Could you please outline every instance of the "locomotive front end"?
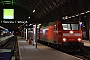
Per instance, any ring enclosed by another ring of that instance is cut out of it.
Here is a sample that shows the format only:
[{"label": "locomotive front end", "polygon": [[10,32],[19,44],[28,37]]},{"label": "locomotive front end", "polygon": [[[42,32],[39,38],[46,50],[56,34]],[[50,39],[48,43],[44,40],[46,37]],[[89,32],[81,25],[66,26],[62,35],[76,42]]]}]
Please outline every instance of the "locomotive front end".
[{"label": "locomotive front end", "polygon": [[73,51],[81,51],[79,50],[83,47],[82,38],[82,31],[78,23],[72,22],[74,23],[63,23],[62,26],[63,30],[62,31],[62,45],[60,45],[64,48],[66,49],[64,50]]}]

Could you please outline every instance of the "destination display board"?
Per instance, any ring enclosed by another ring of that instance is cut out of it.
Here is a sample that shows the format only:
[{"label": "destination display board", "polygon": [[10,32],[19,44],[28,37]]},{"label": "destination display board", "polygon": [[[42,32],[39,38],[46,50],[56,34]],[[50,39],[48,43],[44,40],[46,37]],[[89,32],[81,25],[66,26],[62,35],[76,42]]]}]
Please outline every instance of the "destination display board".
[{"label": "destination display board", "polygon": [[20,20],[16,21],[18,20],[1,20],[0,24],[1,23],[2,24],[21,24],[28,23],[28,21],[24,21]]},{"label": "destination display board", "polygon": [[14,19],[14,9],[3,9],[3,19]]}]

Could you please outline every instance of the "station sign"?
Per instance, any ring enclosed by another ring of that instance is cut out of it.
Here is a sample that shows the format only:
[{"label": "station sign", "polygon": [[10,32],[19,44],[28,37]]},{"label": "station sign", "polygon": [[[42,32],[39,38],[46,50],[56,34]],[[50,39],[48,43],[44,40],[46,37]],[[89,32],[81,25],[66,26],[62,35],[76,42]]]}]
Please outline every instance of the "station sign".
[{"label": "station sign", "polygon": [[0,22],[5,24],[6,23],[15,23],[15,21],[7,21],[3,20],[3,21]]},{"label": "station sign", "polygon": [[28,22],[26,21],[16,21],[16,23],[20,24],[18,23],[22,24],[21,23],[23,24]]},{"label": "station sign", "polygon": [[1,23],[2,24],[20,24],[29,23],[26,21],[22,21],[18,20],[20,21],[10,20],[1,20],[0,24]]}]

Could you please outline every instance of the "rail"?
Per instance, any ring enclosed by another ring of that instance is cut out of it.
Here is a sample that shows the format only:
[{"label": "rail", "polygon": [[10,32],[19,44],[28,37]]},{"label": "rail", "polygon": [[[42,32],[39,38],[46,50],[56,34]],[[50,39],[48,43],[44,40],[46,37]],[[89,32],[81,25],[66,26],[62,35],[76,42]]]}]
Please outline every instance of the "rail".
[{"label": "rail", "polygon": [[[0,47],[0,60],[17,60],[14,58],[17,58],[13,55],[15,55],[14,50],[15,52],[15,48],[17,41],[17,37],[15,36],[11,36],[13,37],[8,37],[10,38],[6,39],[8,41],[3,40],[0,42],[2,45]],[[8,51],[9,49],[9,53]]]}]

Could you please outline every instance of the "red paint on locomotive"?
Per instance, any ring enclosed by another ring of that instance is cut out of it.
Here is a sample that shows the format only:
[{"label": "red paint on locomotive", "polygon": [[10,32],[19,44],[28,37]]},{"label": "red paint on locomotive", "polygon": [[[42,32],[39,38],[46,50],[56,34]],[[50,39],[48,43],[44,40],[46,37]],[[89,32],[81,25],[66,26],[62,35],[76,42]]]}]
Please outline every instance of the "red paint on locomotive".
[{"label": "red paint on locomotive", "polygon": [[[73,23],[67,23],[66,21],[64,23],[60,21],[56,21],[54,23],[43,28],[42,27],[40,28],[40,32],[39,33],[40,34],[40,38],[38,38],[50,43],[53,43],[54,44],[66,45],[67,46],[67,44],[70,45],[72,42],[74,46],[74,43],[77,45],[78,44],[78,45],[82,45],[82,31],[79,25],[79,22],[77,23],[76,22],[73,22]],[[66,23],[64,24],[64,23]],[[76,43],[78,43],[76,44]],[[75,43],[76,42],[76,43]]]}]

